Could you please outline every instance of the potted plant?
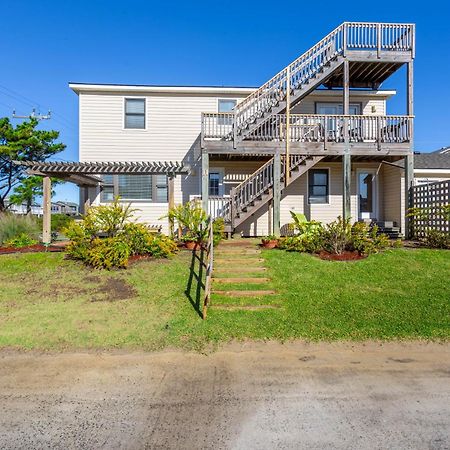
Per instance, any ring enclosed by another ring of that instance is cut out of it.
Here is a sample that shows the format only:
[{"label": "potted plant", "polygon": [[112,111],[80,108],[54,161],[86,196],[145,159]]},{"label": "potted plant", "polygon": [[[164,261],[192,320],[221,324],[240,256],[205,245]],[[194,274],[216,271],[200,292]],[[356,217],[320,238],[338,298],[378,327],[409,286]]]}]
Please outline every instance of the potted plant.
[{"label": "potted plant", "polygon": [[201,247],[201,243],[199,240],[198,236],[190,232],[188,232],[182,236],[181,239],[187,249],[192,250],[199,250]]},{"label": "potted plant", "polygon": [[268,235],[270,236],[266,236],[261,239],[262,244],[262,248],[263,247],[267,249],[272,249],[277,247],[278,245],[278,241],[277,237],[273,235]]}]

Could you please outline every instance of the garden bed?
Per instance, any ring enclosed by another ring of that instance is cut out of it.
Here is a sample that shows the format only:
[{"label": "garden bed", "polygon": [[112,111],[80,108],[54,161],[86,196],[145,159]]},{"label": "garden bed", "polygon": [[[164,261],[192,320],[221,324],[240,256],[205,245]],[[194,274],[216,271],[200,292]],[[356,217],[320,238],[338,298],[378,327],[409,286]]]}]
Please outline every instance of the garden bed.
[{"label": "garden bed", "polygon": [[26,253],[47,252],[63,252],[66,244],[60,245],[54,245],[46,246],[42,244],[34,244],[34,245],[16,248],[14,247],[0,247],[0,255],[4,254],[19,253]]}]

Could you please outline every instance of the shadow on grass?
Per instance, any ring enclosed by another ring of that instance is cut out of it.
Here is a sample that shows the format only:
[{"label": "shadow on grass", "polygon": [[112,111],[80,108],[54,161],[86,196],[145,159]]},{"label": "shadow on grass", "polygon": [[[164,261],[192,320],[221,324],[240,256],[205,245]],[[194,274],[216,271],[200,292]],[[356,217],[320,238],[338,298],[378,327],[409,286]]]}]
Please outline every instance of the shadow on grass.
[{"label": "shadow on grass", "polygon": [[205,257],[206,253],[204,248],[202,247],[198,250],[192,250],[191,261],[188,282],[186,287],[185,294],[196,312],[202,319],[201,301],[205,287],[204,275],[206,266]]}]

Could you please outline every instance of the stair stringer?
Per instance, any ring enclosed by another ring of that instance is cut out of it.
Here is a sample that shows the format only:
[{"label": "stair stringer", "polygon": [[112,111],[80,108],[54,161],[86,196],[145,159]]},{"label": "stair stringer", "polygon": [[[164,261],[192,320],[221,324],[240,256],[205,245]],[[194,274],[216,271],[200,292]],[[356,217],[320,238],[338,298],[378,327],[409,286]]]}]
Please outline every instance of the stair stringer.
[{"label": "stair stringer", "polygon": [[[248,207],[247,211],[243,212],[237,217],[235,217],[232,225],[233,231],[240,225],[244,222],[272,199],[273,199],[273,190],[271,187],[261,198],[252,205]],[[297,168],[291,171],[289,182],[286,187],[284,184],[284,175],[282,178],[283,185],[282,186],[282,192],[295,181],[324,158],[324,156],[307,156],[303,161]]]}]

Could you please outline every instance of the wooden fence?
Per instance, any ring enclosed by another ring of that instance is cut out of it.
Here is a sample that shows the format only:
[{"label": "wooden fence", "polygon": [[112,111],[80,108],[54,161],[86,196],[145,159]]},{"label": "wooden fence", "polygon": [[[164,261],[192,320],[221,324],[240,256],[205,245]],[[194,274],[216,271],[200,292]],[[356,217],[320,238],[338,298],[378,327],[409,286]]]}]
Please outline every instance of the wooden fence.
[{"label": "wooden fence", "polygon": [[213,219],[210,217],[208,220],[208,236],[205,253],[206,253],[206,270],[205,289],[203,306],[202,315],[203,319],[206,319],[207,313],[207,309],[209,305],[210,301],[211,288],[212,280],[213,268],[214,252]]},{"label": "wooden fence", "polygon": [[417,211],[412,218],[412,232],[417,237],[422,237],[427,229],[433,229],[450,233],[450,219],[448,210],[446,214],[442,208],[450,204],[450,180],[420,185],[411,187],[411,204],[413,208],[419,208],[421,212]]}]

